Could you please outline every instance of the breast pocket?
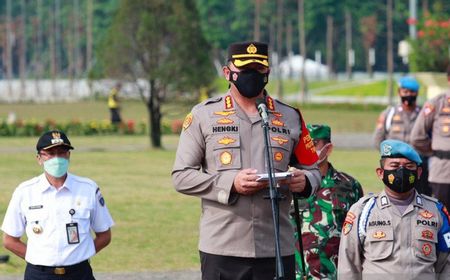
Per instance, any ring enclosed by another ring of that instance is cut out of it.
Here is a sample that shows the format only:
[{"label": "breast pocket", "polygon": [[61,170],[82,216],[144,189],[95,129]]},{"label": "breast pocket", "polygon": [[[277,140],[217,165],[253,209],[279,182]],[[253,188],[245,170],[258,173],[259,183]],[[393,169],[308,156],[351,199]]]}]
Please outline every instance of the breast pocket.
[{"label": "breast pocket", "polygon": [[437,258],[436,252],[437,244],[437,229],[428,227],[423,227],[417,226],[415,234],[414,246],[415,256],[420,259],[425,261],[434,263]]},{"label": "breast pocket", "polygon": [[240,140],[239,135],[217,135],[214,139],[214,144],[213,153],[215,160],[216,164],[216,168],[218,171],[231,170],[241,169],[242,165],[241,160],[241,153]]},{"label": "breast pocket", "polygon": [[90,209],[77,209],[73,216],[72,217],[73,222],[78,223],[78,229],[80,233],[89,233],[90,231]]},{"label": "breast pocket", "polygon": [[439,134],[444,137],[450,137],[450,114],[441,114],[438,119],[439,125]]},{"label": "breast pocket", "polygon": [[271,142],[272,148],[273,166],[276,171],[281,172],[287,171],[289,162],[290,162],[290,149],[286,146],[290,143],[283,144],[279,144],[278,142]]},{"label": "breast pocket", "polygon": [[365,240],[365,244],[364,248],[366,253],[366,259],[373,261],[378,261],[386,259],[392,254],[393,250],[393,229],[389,227],[378,227],[374,228],[370,228],[367,232],[367,235]]}]

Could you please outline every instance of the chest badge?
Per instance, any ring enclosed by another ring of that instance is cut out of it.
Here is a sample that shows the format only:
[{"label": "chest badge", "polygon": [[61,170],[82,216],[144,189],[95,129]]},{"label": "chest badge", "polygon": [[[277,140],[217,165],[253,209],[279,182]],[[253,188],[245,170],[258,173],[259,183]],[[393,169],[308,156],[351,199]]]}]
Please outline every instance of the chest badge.
[{"label": "chest badge", "polygon": [[424,219],[429,219],[433,217],[434,216],[433,213],[429,212],[431,211],[425,210],[423,211],[422,211],[419,213],[421,217],[426,218]]},{"label": "chest badge", "polygon": [[284,127],[285,124],[279,119],[274,119],[273,118],[272,123],[274,126]]},{"label": "chest badge", "polygon": [[223,138],[219,140],[218,139],[218,143],[224,145],[228,145],[236,142],[236,140],[230,137],[227,136]]},{"label": "chest badge", "polygon": [[232,154],[230,152],[226,151],[220,154],[220,161],[223,165],[227,165],[231,164],[232,160]]},{"label": "chest badge", "polygon": [[373,235],[374,238],[379,239],[385,238],[386,236],[385,232],[381,231],[376,231]]},{"label": "chest badge", "polygon": [[214,112],[215,115],[222,116],[226,117],[232,115],[236,113],[236,111],[218,111]]},{"label": "chest badge", "polygon": [[234,122],[234,121],[228,118],[222,118],[218,120],[217,119],[217,124],[233,124]]},{"label": "chest badge", "polygon": [[32,230],[35,234],[41,234],[43,232],[43,228],[38,224],[37,223],[33,225]]},{"label": "chest badge", "polygon": [[275,141],[280,145],[283,145],[287,143],[288,141],[287,139],[280,136],[275,136],[270,138]]},{"label": "chest badge", "polygon": [[430,255],[432,252],[432,245],[429,243],[425,243],[424,245],[423,243],[422,250],[423,254],[426,256]]},{"label": "chest badge", "polygon": [[281,152],[278,152],[274,153],[274,160],[278,162],[282,160],[284,157],[283,153]]},{"label": "chest badge", "polygon": [[433,232],[429,230],[423,230],[421,234],[422,238],[430,240],[433,240],[433,236],[434,236]]}]

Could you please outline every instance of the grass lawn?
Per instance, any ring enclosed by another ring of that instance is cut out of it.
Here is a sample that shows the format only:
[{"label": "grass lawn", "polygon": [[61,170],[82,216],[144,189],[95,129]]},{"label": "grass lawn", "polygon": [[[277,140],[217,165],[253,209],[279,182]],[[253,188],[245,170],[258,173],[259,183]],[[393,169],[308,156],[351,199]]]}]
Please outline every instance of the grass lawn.
[{"label": "grass lawn", "polygon": [[[383,110],[384,106],[368,105],[349,105],[345,104],[329,105],[297,104],[290,104],[301,109],[306,122],[317,123],[328,123],[334,132],[360,132],[371,133],[375,126],[376,120],[380,112]],[[100,120],[109,120],[109,112],[106,105],[103,101],[83,101],[85,102],[69,103],[39,104],[26,103],[24,104],[0,104],[0,119],[6,119],[9,112],[15,112],[18,119],[29,120],[33,119],[42,123],[49,119],[61,121],[68,121],[76,119],[81,121]],[[162,107],[162,121],[170,123],[173,120],[183,120],[187,113],[191,110],[192,104],[177,101],[164,103]],[[146,108],[142,102],[130,100],[122,103],[122,116],[125,121],[131,119],[136,121],[147,120],[148,116]]]},{"label": "grass lawn", "polygon": [[[175,148],[178,140],[177,136],[167,136],[163,139],[166,149],[156,150],[148,148],[148,139],[144,136],[100,136],[98,137],[72,137],[71,141],[75,147],[72,156],[70,171],[77,175],[89,177],[96,181],[100,187],[116,224],[113,230],[113,241],[106,249],[92,259],[94,270],[99,272],[116,271],[174,270],[199,269],[199,261],[197,249],[198,227],[200,212],[200,199],[179,194],[173,189],[170,174],[175,154]],[[2,220],[13,191],[19,183],[43,172],[34,159],[35,138],[0,138],[0,148],[2,155],[0,159],[0,193],[0,220]],[[374,171],[378,161],[377,152],[370,150],[336,150],[331,159],[337,169],[344,170],[358,179],[366,191],[378,191],[379,184]],[[0,265],[0,274],[21,274],[24,268],[24,261],[16,257],[12,257],[9,263]],[[7,253],[4,248],[0,248],[0,255]]]}]

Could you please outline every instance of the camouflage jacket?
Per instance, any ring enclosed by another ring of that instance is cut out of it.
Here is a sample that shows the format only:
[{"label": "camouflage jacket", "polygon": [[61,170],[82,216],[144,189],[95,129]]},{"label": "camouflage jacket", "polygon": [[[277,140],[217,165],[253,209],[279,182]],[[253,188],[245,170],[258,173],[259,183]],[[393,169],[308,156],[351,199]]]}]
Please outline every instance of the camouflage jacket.
[{"label": "camouflage jacket", "polygon": [[[330,163],[327,175],[322,178],[321,185],[316,194],[306,199],[298,199],[304,254],[305,259],[307,279],[336,279],[340,237],[343,222],[351,205],[358,201],[363,195],[363,191],[360,184],[357,180],[345,173],[337,171]],[[295,252],[296,262],[297,279],[301,279],[301,261],[299,252],[298,235],[295,230],[296,248]],[[291,223],[296,227],[294,216],[294,207],[292,204],[291,213]]]}]

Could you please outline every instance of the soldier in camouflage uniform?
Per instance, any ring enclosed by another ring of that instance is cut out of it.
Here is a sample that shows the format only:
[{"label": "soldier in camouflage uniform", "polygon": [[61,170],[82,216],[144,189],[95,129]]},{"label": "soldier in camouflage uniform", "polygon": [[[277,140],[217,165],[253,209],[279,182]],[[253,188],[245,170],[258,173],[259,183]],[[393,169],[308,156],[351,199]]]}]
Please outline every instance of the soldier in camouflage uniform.
[{"label": "soldier in camouflage uniform", "polygon": [[[301,222],[301,228],[305,261],[305,271],[308,279],[336,279],[340,236],[343,222],[350,206],[363,196],[363,191],[359,182],[352,177],[345,173],[337,171],[327,160],[332,151],[333,146],[331,142],[331,130],[329,126],[323,125],[307,125],[308,129],[312,138],[319,157],[319,166],[322,177],[321,185],[316,194],[306,199],[298,199]],[[296,240],[296,279],[304,279],[302,273],[302,264],[298,239],[298,234],[296,230],[295,236]],[[296,225],[292,207],[291,216],[292,225]]]}]

